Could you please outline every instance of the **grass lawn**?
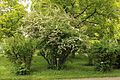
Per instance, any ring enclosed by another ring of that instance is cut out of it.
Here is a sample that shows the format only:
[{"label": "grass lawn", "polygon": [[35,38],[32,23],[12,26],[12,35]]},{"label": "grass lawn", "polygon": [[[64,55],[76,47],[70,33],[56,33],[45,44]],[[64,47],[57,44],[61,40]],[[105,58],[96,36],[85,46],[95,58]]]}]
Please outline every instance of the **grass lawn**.
[{"label": "grass lawn", "polygon": [[18,76],[14,74],[11,70],[14,70],[14,68],[10,63],[4,56],[0,54],[0,80],[3,79],[12,80],[10,79],[19,80],[28,80],[43,79],[61,79],[65,78],[63,79],[70,78],[68,79],[73,78],[78,78],[93,77],[108,77],[108,76],[110,77],[115,76],[113,77],[120,76],[120,69],[118,70],[119,69],[114,70],[111,72],[107,73],[103,73],[94,71],[94,66],[86,66],[84,65],[88,62],[87,61],[86,57],[78,57],[75,59],[74,59],[67,61],[65,65],[66,65],[66,68],[63,70],[58,70],[60,71],[55,70],[51,70],[47,69],[47,64],[46,62],[42,57],[38,56],[34,57],[32,63],[32,68],[31,66],[32,71],[30,75],[22,76]]}]

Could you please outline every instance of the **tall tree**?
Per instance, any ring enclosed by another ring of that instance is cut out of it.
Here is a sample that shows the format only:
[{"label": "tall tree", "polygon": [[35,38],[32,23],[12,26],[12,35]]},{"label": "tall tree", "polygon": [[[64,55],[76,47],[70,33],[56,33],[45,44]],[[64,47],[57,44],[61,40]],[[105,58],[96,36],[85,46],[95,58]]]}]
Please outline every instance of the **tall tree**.
[{"label": "tall tree", "polygon": [[87,35],[92,39],[102,39],[105,35],[106,37],[106,35],[110,37],[110,38],[114,36],[114,27],[118,21],[118,14],[119,16],[118,8],[119,10],[118,5],[115,4],[120,2],[117,0],[40,0],[42,1],[36,0],[32,0],[33,2],[32,6],[32,10],[37,11],[39,14],[39,12],[43,12],[45,14],[51,14],[50,8],[60,7],[63,10],[69,15],[75,19],[77,20],[75,21],[71,21],[71,23],[75,26],[73,27],[81,28],[82,30],[81,32],[85,33]]}]

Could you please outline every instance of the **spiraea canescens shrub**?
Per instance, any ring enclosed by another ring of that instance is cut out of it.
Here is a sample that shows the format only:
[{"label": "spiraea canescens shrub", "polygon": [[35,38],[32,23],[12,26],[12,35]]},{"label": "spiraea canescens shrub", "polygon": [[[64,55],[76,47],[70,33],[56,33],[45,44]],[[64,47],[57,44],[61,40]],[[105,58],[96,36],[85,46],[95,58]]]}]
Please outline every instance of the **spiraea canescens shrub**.
[{"label": "spiraea canescens shrub", "polygon": [[74,19],[70,18],[71,17],[67,15],[63,12],[58,11],[60,10],[54,10],[52,14],[46,15],[34,13],[33,15],[31,12],[30,16],[32,17],[26,17],[24,21],[25,24],[21,27],[24,29],[23,34],[24,32],[28,34],[28,36],[35,38],[38,40],[37,45],[37,47],[40,51],[40,53],[48,63],[48,67],[51,69],[61,69],[66,60],[70,53],[76,52],[78,51],[81,44],[82,36],[80,32],[80,29],[73,26],[73,24],[75,21]]}]

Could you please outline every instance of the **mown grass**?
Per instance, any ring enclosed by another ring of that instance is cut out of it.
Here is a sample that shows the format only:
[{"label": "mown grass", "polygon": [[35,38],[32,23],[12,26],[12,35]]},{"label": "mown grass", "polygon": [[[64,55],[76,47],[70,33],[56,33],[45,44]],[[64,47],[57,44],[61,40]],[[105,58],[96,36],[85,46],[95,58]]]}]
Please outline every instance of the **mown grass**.
[{"label": "mown grass", "polygon": [[82,57],[79,56],[75,59],[68,60],[65,65],[66,65],[65,69],[61,70],[57,71],[59,70],[53,70],[47,69],[47,64],[45,60],[41,57],[39,56],[35,56],[33,59],[32,64],[32,68],[31,66],[32,71],[30,75],[20,76],[18,76],[13,73],[14,69],[13,65],[2,55],[0,55],[0,80],[2,79],[11,80],[33,80],[38,79],[36,80],[44,79],[42,80],[47,79],[64,79],[69,78],[67,79],[74,78],[79,78],[94,77],[115,77],[120,76],[120,70],[118,69],[113,70],[113,71],[108,73],[104,73],[98,72],[94,70],[94,66],[88,66],[84,65],[87,64],[87,58],[82,56]]}]

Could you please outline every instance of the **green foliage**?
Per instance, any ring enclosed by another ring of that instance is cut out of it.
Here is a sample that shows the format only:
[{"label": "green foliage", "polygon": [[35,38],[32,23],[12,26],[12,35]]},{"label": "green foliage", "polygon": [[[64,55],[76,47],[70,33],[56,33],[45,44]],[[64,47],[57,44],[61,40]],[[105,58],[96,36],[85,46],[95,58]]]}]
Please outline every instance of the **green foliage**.
[{"label": "green foliage", "polygon": [[116,57],[116,61],[115,68],[119,68],[120,70],[120,45],[118,43],[116,50],[116,54],[117,52]]},{"label": "green foliage", "polygon": [[0,38],[7,36],[8,37],[13,36],[14,33],[16,33],[16,29],[18,28],[21,23],[21,17],[22,19],[25,14],[26,13],[25,8],[22,4],[20,4],[18,0],[1,0],[0,3]]},{"label": "green foliage", "polygon": [[18,35],[13,36],[15,37],[11,37],[7,39],[6,38],[4,49],[5,47],[5,53],[11,62],[15,64],[16,68],[16,74],[22,75],[29,74],[30,73],[30,69],[32,58],[33,52],[34,54],[35,46],[35,41],[34,41],[31,39],[25,38],[24,36],[20,35],[16,34]]},{"label": "green foliage", "polygon": [[33,2],[32,7],[33,11],[35,11],[39,13],[41,12],[46,15],[46,14],[50,14],[52,13],[51,9],[55,8],[59,8],[58,7],[65,12],[66,12],[66,14],[75,19],[77,20],[73,23],[75,27],[78,27],[83,30],[80,31],[90,37],[90,39],[102,39],[106,34],[110,34],[109,35],[111,38],[114,37],[114,31],[115,31],[114,29],[118,23],[119,11],[118,12],[119,8],[119,1],[117,0],[108,0],[110,1],[106,0],[40,0],[42,1],[36,0],[32,0]]},{"label": "green foliage", "polygon": [[[110,37],[108,38],[118,38],[119,36],[119,27],[118,25],[120,12],[119,14],[120,5],[119,7],[120,1],[116,0],[84,0],[40,0],[42,1],[36,0],[32,0],[33,2],[32,7],[33,11],[36,11],[38,13],[43,13],[45,15],[50,15],[54,12],[51,10],[59,7],[59,8],[67,14],[65,15],[67,15],[74,19],[70,21],[71,25],[79,29],[80,31],[80,33],[82,33],[89,37],[89,40],[98,40],[103,39],[106,35]],[[88,52],[92,51],[89,49],[85,51],[89,54],[87,54],[89,58],[89,64],[91,64],[91,66],[94,62],[93,57],[95,56],[92,54]],[[86,45],[89,46],[93,43],[89,44]],[[73,55],[74,57],[74,54]]]},{"label": "green foliage", "polygon": [[99,42],[95,42],[92,47],[92,54],[96,55],[95,56],[95,60],[96,70],[103,72],[107,72],[112,70],[114,66],[114,65],[116,62],[116,58],[117,50],[116,52],[117,47],[115,43],[109,40],[105,39],[103,40],[102,40]]},{"label": "green foliage", "polygon": [[[65,63],[66,59],[69,55],[71,53],[76,52],[79,48],[80,42],[79,44],[80,40],[76,38],[71,38],[70,33],[68,34],[57,29],[53,30],[52,30],[46,35],[44,35],[44,37],[42,41],[41,40],[38,46],[41,48],[39,49],[43,49],[41,51],[41,55],[46,59],[49,65],[49,68],[54,69],[60,69],[62,68],[64,63]],[[48,33],[48,30],[47,31]]]},{"label": "green foliage", "polygon": [[28,36],[36,38],[38,41],[38,49],[40,49],[40,52],[41,54],[45,59],[48,62],[49,68],[54,69],[60,69],[62,68],[64,63],[65,63],[66,59],[69,55],[71,53],[78,51],[79,47],[81,43],[81,36],[82,36],[79,31],[79,29],[77,29],[69,23],[73,20],[63,12],[58,9],[56,9],[52,15],[46,15],[46,16],[41,13],[42,14],[33,13],[35,14],[30,14],[31,17],[27,17],[25,20],[25,25],[24,23],[22,31],[24,28],[23,34],[24,32],[28,34]]},{"label": "green foliage", "polygon": [[[20,5],[19,0],[1,0],[0,3],[0,39],[7,36],[12,38],[8,38],[5,48],[5,51],[9,59],[16,64],[17,69],[16,73],[21,75],[25,74],[29,74],[30,70],[30,66],[32,58],[33,53],[35,48],[35,42],[32,40],[24,37],[29,37],[33,38],[37,40],[37,46],[38,52],[35,53],[40,53],[48,63],[50,69],[62,69],[64,64],[66,61],[69,54],[74,54],[79,51],[80,52],[91,53],[89,54],[88,55],[90,60],[89,60],[91,63],[93,58],[95,61],[96,69],[99,71],[105,72],[110,71],[112,70],[113,66],[120,67],[120,57],[119,59],[120,53],[120,49],[118,45],[119,43],[120,38],[119,33],[119,24],[118,26],[119,18],[119,8],[120,8],[119,4],[120,4],[118,0],[40,0],[31,0],[33,1],[32,6],[33,13],[28,13],[24,18],[22,17],[26,14],[25,7],[21,4]],[[99,42],[94,43],[92,47],[91,45],[92,43],[83,45],[86,43],[88,38],[92,41],[96,40]],[[22,32],[24,36],[20,35],[14,36],[14,34],[19,31]],[[107,36],[109,37],[105,40],[103,38]],[[114,42],[117,38],[118,44]],[[114,40],[112,41],[112,39],[116,39]],[[23,21],[20,20],[23,19]]]}]

